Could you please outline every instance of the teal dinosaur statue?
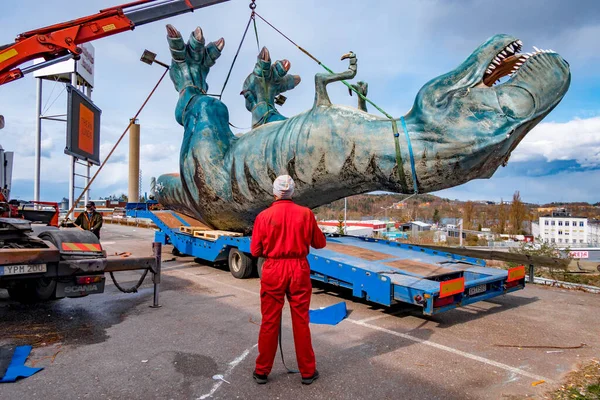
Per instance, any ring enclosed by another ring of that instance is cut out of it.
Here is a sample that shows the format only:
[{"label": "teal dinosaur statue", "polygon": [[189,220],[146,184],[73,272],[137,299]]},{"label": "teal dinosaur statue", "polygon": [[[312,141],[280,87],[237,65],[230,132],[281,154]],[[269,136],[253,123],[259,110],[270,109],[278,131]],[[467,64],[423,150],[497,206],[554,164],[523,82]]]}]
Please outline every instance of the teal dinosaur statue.
[{"label": "teal dinosaur statue", "polygon": [[[180,155],[180,173],[159,176],[157,187],[158,201],[165,206],[191,216],[217,229],[250,232],[256,215],[272,202],[272,182],[278,174],[290,174],[296,182],[295,200],[300,204],[313,208],[347,196],[378,190],[411,194],[415,186],[421,194],[459,185],[474,179],[491,177],[499,166],[505,164],[518,143],[561,101],[570,84],[569,64],[553,51],[520,54],[521,42],[512,36],[496,35],[481,45],[457,68],[425,84],[418,93],[412,108],[404,117],[414,156],[414,176],[411,167],[408,141],[400,123],[396,139],[389,120],[352,107],[332,105],[325,88],[330,82],[353,79],[357,70],[356,56],[352,53],[344,55],[350,67],[342,73],[320,73],[315,76],[315,101],[311,109],[287,119],[274,111],[268,121],[260,118],[267,110],[252,115],[257,127],[238,137],[230,131],[228,108],[219,100],[205,94],[207,90],[206,76],[223,49],[224,39],[206,45],[199,27],[186,45],[177,29],[168,26],[168,39],[173,59],[170,75],[179,93],[175,116],[184,129]],[[261,100],[271,107],[275,94],[295,86],[300,80],[288,77],[285,84],[277,87],[271,79],[263,90],[254,77],[244,85],[246,102],[252,111]],[[289,64],[279,62],[276,73],[270,65],[270,71],[285,77]],[[395,139],[400,140],[400,154],[396,154]],[[258,65],[268,60],[263,50]],[[494,84],[497,80],[507,76],[505,83]]]}]

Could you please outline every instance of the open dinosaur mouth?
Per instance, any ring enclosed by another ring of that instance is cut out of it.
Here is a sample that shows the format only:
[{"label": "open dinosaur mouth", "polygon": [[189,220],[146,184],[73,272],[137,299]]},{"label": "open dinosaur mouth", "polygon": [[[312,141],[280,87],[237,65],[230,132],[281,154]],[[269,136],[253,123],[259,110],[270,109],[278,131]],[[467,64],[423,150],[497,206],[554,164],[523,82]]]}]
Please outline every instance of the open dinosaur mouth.
[{"label": "open dinosaur mouth", "polygon": [[513,76],[517,74],[521,68],[538,55],[545,53],[556,53],[552,50],[541,50],[534,46],[534,53],[519,53],[522,48],[522,40],[516,40],[509,44],[495,56],[488,66],[483,77],[483,82],[488,88],[498,83],[500,79],[506,76]]}]

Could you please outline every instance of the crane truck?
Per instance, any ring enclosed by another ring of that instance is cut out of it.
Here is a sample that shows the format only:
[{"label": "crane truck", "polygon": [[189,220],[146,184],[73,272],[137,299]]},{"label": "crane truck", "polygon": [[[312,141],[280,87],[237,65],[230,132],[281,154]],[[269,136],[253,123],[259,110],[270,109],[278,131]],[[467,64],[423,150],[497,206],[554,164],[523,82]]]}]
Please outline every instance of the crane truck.
[{"label": "crane truck", "polygon": [[[104,273],[109,262],[106,254],[96,236],[90,232],[76,229],[61,229],[51,226],[37,226],[24,218],[13,202],[9,202],[12,171],[13,152],[3,152],[0,146],[0,288],[8,289],[10,297],[23,302],[45,301],[66,297],[79,297],[103,292],[105,281]],[[81,44],[134,29],[139,26],[223,2],[228,0],[140,0],[101,10],[96,14],[19,34],[13,43],[0,46],[0,85],[14,81],[34,71],[71,58],[77,58],[82,52]],[[43,62],[20,69],[21,64],[43,57]],[[4,117],[0,115],[0,129],[5,127]]]}]

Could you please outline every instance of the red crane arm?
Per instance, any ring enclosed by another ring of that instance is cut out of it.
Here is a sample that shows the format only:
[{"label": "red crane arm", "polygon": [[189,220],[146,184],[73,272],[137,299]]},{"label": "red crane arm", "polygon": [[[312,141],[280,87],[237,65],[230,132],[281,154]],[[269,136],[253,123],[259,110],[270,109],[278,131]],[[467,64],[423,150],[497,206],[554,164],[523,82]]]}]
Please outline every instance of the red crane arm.
[{"label": "red crane arm", "polygon": [[[17,67],[25,62],[42,57],[48,61],[70,53],[77,57],[82,51],[80,44],[134,29],[136,26],[183,13],[199,8],[223,2],[228,0],[174,0],[164,1],[156,5],[145,5],[157,0],[140,0],[102,10],[95,14],[70,21],[26,32],[17,36],[15,43],[5,46],[0,46],[0,85],[4,84],[23,77],[23,71]],[[126,13],[122,10],[129,8],[143,5],[147,6]]]}]

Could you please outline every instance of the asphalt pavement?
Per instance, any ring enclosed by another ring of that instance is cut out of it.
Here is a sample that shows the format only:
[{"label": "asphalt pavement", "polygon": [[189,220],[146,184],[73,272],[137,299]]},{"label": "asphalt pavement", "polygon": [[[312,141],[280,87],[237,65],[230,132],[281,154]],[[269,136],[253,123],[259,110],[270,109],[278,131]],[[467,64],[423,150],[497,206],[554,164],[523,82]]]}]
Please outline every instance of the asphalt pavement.
[{"label": "asphalt pavement", "polygon": [[[137,294],[122,294],[107,279],[106,293],[77,299],[65,299],[40,305],[22,305],[9,300],[6,292],[0,289],[0,344],[30,344],[35,346],[27,365],[43,366],[44,370],[29,378],[10,384],[0,384],[0,399],[291,399],[499,399],[530,396],[539,397],[560,383],[564,375],[581,363],[600,356],[600,296],[594,294],[528,285],[525,290],[432,317],[421,316],[417,309],[400,306],[384,308],[366,302],[354,301],[349,293],[326,286],[314,287],[311,309],[346,301],[349,312],[348,318],[336,326],[312,325],[313,343],[321,376],[312,386],[301,386],[299,374],[287,374],[278,356],[268,384],[258,386],[252,379],[260,319],[259,279],[236,280],[224,266],[203,265],[188,257],[173,257],[167,245],[163,253],[163,278],[160,296],[161,308],[152,309],[152,285],[149,277]],[[127,251],[139,256],[151,254],[152,229],[108,225],[103,229],[102,244],[110,254]],[[295,365],[290,317],[287,308],[284,312],[283,345],[287,363]],[[119,281],[131,286],[139,277],[140,272],[117,273]],[[524,346],[578,347],[583,343],[583,347],[567,349],[529,348]]]}]

